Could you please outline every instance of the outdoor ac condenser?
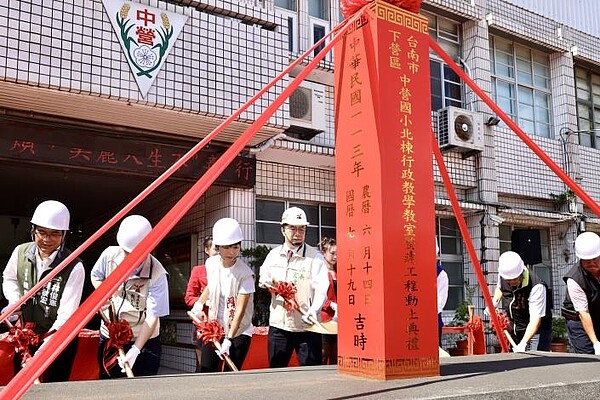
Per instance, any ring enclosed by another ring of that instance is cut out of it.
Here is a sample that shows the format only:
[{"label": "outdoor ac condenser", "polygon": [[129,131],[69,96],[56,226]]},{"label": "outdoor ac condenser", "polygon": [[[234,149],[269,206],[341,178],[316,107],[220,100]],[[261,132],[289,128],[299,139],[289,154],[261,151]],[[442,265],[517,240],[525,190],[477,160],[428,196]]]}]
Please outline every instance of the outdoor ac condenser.
[{"label": "outdoor ac condenser", "polygon": [[478,151],[484,150],[484,132],[482,116],[471,111],[460,108],[449,106],[438,111],[438,123],[437,138],[441,149],[459,151],[457,152]]}]

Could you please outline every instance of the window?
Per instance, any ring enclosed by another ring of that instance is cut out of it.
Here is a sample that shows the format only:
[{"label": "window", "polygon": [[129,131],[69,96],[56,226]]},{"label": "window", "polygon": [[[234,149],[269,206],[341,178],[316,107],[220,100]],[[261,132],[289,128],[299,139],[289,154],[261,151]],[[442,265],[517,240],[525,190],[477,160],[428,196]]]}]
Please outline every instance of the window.
[{"label": "window", "polygon": [[[462,97],[463,97],[461,81],[459,76],[449,67],[441,59],[433,50],[430,50],[430,70],[431,96],[432,110],[435,111],[448,106],[463,107]],[[429,19],[429,34],[443,49],[447,53],[456,61],[460,56],[460,23],[425,12],[421,12]]]},{"label": "window", "polygon": [[[293,54],[306,51],[329,33],[330,29],[330,16],[329,1],[325,0],[308,0],[308,13],[300,12],[298,8],[298,3],[294,0],[275,0],[275,5],[285,20],[282,24],[281,29],[287,29],[288,37],[288,49]],[[325,43],[323,43],[313,51],[315,56],[325,47]],[[300,36],[299,26],[305,27],[307,31]],[[331,62],[331,54],[327,54],[324,59]]]},{"label": "window", "polygon": [[335,206],[331,205],[312,205],[272,200],[256,200],[256,243],[261,244],[275,246],[283,243],[283,237],[281,233],[280,226],[281,217],[285,209],[294,206],[299,207],[305,211],[309,224],[306,235],[306,243],[316,247],[321,237],[325,236],[335,238],[336,232],[336,225]]},{"label": "window", "polygon": [[497,103],[526,133],[551,138],[551,99],[549,59],[547,54],[492,35],[490,48],[492,67],[492,87],[493,97]]},{"label": "window", "polygon": [[[318,24],[317,24],[312,23],[312,28],[313,44],[315,44],[324,37],[325,37],[326,33],[326,27]],[[325,47],[325,43],[323,41],[314,51],[314,56],[315,56]]]},{"label": "window", "polygon": [[324,0],[309,0],[308,5],[308,12],[309,16],[317,18],[323,20],[329,20],[329,8],[328,1]]},{"label": "window", "polygon": [[186,235],[178,237],[165,239],[157,246],[153,253],[159,261],[163,264],[169,275],[168,283],[169,285],[169,300],[171,305],[183,305],[185,293],[192,266],[197,265],[197,252],[191,250],[197,248],[197,235]]},{"label": "window", "polygon": [[[538,229],[540,233],[540,242],[542,259],[542,263],[531,266],[533,272],[545,282],[546,282],[550,289],[553,283],[552,279],[550,233],[548,229]],[[502,224],[499,228],[500,254],[506,251],[510,251],[512,247],[512,231],[515,229],[523,228],[521,227]]]},{"label": "window", "polygon": [[273,4],[277,7],[283,8],[292,11],[297,11],[297,0],[275,0]]},{"label": "window", "polygon": [[[316,43],[328,34],[330,28],[329,17],[329,6],[327,1],[323,0],[309,0],[308,9],[310,28],[310,34],[311,36],[309,46],[310,47]],[[325,47],[325,43],[323,43],[314,50],[314,57]],[[329,53],[324,59],[327,60],[331,60],[331,57]]]},{"label": "window", "polygon": [[283,16],[285,26],[282,26],[282,29],[287,29],[288,39],[288,50],[292,53],[298,53],[298,41],[297,37],[298,33],[298,18],[296,8],[296,1],[290,1],[275,1],[275,6],[281,7],[280,11]]},{"label": "window", "polygon": [[600,75],[579,67],[575,67],[575,76],[577,103],[578,129],[579,131],[579,143],[584,146],[596,148],[600,148],[600,140],[597,136],[600,132]]},{"label": "window", "polygon": [[454,310],[465,298],[465,288],[464,267],[462,249],[462,240],[456,219],[448,218],[438,218],[436,221],[436,227],[437,237],[440,249],[440,261],[447,273],[449,281],[448,298],[445,308],[447,310]]}]

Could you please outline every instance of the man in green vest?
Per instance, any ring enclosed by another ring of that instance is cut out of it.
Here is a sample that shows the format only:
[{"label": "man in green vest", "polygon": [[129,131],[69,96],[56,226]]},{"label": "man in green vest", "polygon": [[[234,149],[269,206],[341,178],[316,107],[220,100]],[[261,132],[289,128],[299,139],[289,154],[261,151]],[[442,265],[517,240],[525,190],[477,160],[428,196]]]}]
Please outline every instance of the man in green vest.
[{"label": "man in green vest", "polygon": [[[3,273],[2,290],[10,305],[14,304],[28,291],[67,257],[71,252],[64,247],[66,235],[69,229],[70,214],[66,206],[59,201],[49,200],[39,204],[31,219],[31,232],[32,242],[25,243],[16,247],[11,256]],[[60,328],[80,305],[85,276],[85,270],[80,260],[76,259],[62,270],[40,290],[23,304],[20,309],[24,323],[34,323],[34,330],[41,338],[40,346],[34,346],[31,350],[32,355],[49,339],[49,335]],[[77,350],[77,339],[74,339],[41,376],[41,382],[56,382],[69,380],[71,369]],[[21,368],[21,354],[15,354],[15,373]]]}]

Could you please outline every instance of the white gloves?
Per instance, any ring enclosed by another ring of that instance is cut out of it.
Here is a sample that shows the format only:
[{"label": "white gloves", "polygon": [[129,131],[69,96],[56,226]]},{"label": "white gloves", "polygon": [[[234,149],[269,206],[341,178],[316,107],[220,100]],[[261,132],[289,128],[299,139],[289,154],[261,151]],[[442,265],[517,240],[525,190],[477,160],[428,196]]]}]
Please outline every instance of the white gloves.
[{"label": "white gloves", "polygon": [[[312,325],[317,319],[316,312],[317,311],[311,308],[310,307],[306,313],[302,315],[302,321],[307,324]],[[312,322],[311,320],[312,318]]]},{"label": "white gloves", "polygon": [[600,341],[598,341],[593,344],[594,348],[594,354],[596,355],[600,355]]},{"label": "white gloves", "polygon": [[223,356],[228,355],[231,345],[232,344],[230,339],[226,338],[224,338],[222,343],[220,344],[221,350],[215,350],[216,354],[220,357],[219,358],[223,359]]},{"label": "white gloves", "polygon": [[332,316],[332,321],[337,322],[338,318],[338,310],[337,303],[333,302],[330,302],[330,306],[334,311],[335,312],[333,318]]},{"label": "white gloves", "polygon": [[525,352],[526,350],[527,344],[526,342],[522,342],[517,345],[517,346],[513,348],[513,352],[518,353]]},{"label": "white gloves", "polygon": [[[8,317],[7,318],[8,321],[12,323],[16,322],[18,319],[18,315],[14,314],[13,314]],[[11,305],[12,304],[9,304],[5,307],[4,307],[0,313],[0,314],[4,314],[8,309]]]},{"label": "white gloves", "polygon": [[140,353],[140,349],[136,347],[138,346],[133,345],[131,347],[125,355],[124,360],[120,357],[118,357],[118,363],[122,370],[122,372],[125,372],[125,368],[124,366],[125,362],[128,363],[129,367],[132,368],[137,358]]},{"label": "white gloves", "polygon": [[191,313],[195,315],[195,316],[199,318],[202,316],[204,304],[197,301],[198,302],[194,303],[192,310],[191,308]]}]

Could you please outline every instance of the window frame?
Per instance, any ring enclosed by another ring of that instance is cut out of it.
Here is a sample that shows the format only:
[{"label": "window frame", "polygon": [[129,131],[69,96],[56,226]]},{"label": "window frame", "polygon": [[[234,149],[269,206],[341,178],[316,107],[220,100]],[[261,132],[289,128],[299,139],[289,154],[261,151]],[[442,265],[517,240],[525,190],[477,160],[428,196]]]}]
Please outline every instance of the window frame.
[{"label": "window frame", "polygon": [[[284,210],[290,207],[296,206],[304,209],[318,207],[318,221],[313,221],[309,215],[308,219],[309,223],[308,230],[312,230],[317,229],[317,234],[316,243],[308,242],[308,231],[307,234],[307,243],[316,248],[320,239],[324,236],[335,238],[336,228],[334,219],[334,225],[325,224],[324,220],[324,213],[327,209],[329,212],[333,211],[333,216],[335,219],[335,203],[306,203],[295,201],[288,201],[279,199],[265,198],[256,198],[255,205],[258,210],[259,206],[258,204],[260,201],[278,203],[282,205],[281,209]],[[256,217],[256,241],[255,245],[264,245],[272,248],[281,245],[284,241],[283,236],[280,236],[278,241],[273,243],[262,240],[259,233],[259,224],[275,225],[279,230],[280,224],[280,220],[281,214],[279,214],[276,220],[260,219],[258,215]]]},{"label": "window frame", "polygon": [[[430,49],[430,84],[432,88],[431,93],[431,107],[432,111],[437,111],[448,106],[453,106],[463,108],[465,103],[465,88],[463,82],[441,58],[436,52]],[[462,51],[462,28],[460,23],[454,20],[424,11],[421,13],[428,18],[429,24],[429,36],[433,38],[444,50],[448,50],[454,47],[456,48],[452,55],[457,56],[461,55]],[[456,98],[450,97],[450,91],[447,89],[449,85],[458,85],[460,89],[460,98]],[[451,24],[455,26],[456,30],[456,36],[441,27],[447,24]],[[436,64],[439,68],[439,75],[433,77],[434,69],[431,64]],[[439,96],[435,94],[435,100],[439,97],[440,101],[434,101],[434,86],[438,87],[439,84]],[[437,106],[434,104],[441,103]]]},{"label": "window frame", "polygon": [[[583,146],[600,149],[600,138],[597,137],[600,133],[600,74],[595,73],[591,69],[580,66],[575,66],[574,71],[574,75],[576,95],[576,106],[578,130],[578,143]],[[578,72],[583,72],[585,75],[586,92],[588,95],[588,99],[579,96],[583,89],[580,89],[580,81]],[[594,78],[598,79],[597,91],[596,95],[594,91]],[[581,112],[582,106],[587,109],[587,116],[583,116]],[[593,98],[596,96],[599,97],[597,101]],[[588,137],[588,142],[582,139]]]},{"label": "window frame", "polygon": [[[539,277],[545,280],[551,293],[553,293],[553,278],[551,251],[550,229],[543,227],[535,227],[534,229],[540,230],[540,243],[542,258],[542,262],[534,265],[528,265],[533,271]],[[506,251],[510,251],[512,247],[512,231],[516,229],[527,229],[531,227],[508,224],[501,224],[499,227],[499,244],[500,254]],[[547,276],[549,280],[544,279]]]},{"label": "window frame", "polygon": [[[315,38],[315,27],[317,26],[323,28],[324,32],[323,37],[328,35],[330,31],[330,25],[328,21],[323,20],[310,16],[309,15],[310,39],[310,47],[317,43],[321,38]],[[326,46],[327,40],[314,50],[313,55],[315,56]],[[331,61],[331,51],[324,58],[324,60]]]},{"label": "window frame", "polygon": [[[495,101],[527,134],[554,139],[552,127],[552,95],[551,74],[549,54],[506,38],[495,35],[490,35],[490,53],[492,94]],[[501,86],[508,89],[508,95],[502,95]],[[501,48],[502,44],[510,48],[510,52]],[[531,109],[530,115],[526,115],[526,109]],[[507,73],[499,72],[503,66]],[[527,59],[522,56],[523,52],[528,54]],[[540,85],[541,80],[546,85]],[[506,63],[501,62],[504,58]],[[524,69],[525,65],[529,70]],[[544,114],[548,118],[543,118]],[[502,121],[502,126],[506,126]],[[540,62],[542,58],[544,63]]]},{"label": "window frame", "polygon": [[[460,232],[456,218],[441,216],[436,216],[436,240],[438,241],[440,252],[438,257],[440,262],[448,275],[449,284],[448,289],[448,299],[443,311],[454,311],[459,304],[466,299],[466,283],[464,263],[464,258],[462,245],[463,241]],[[449,227],[449,221],[453,221],[454,227]],[[459,276],[455,276],[452,272],[460,272]]]},{"label": "window frame", "polygon": [[288,33],[288,51],[293,54],[299,53],[299,37],[298,33],[299,29],[298,15],[297,13],[284,8],[279,8],[278,8],[287,24],[285,27]]}]

